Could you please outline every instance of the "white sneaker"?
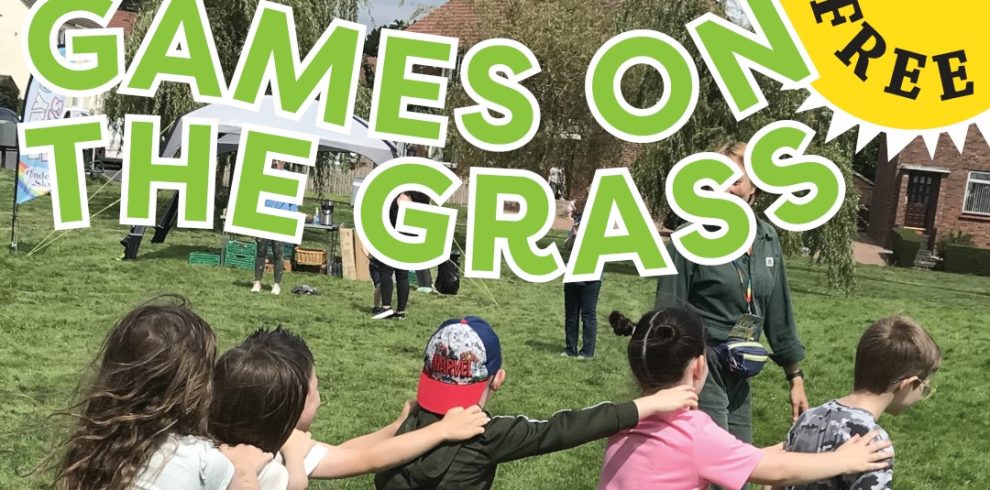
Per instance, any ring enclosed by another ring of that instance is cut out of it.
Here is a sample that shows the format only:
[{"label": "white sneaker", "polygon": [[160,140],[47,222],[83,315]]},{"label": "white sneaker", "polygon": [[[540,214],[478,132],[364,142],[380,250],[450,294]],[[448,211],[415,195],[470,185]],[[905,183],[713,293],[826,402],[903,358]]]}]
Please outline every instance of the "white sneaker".
[{"label": "white sneaker", "polygon": [[271,291],[271,294],[276,295],[276,296],[280,294],[280,285],[278,284],[273,284]]},{"label": "white sneaker", "polygon": [[260,281],[255,281],[251,290],[252,293],[260,293],[262,289],[262,286]]},{"label": "white sneaker", "polygon": [[380,320],[389,318],[394,315],[394,311],[390,308],[385,308],[380,312],[372,316],[372,319],[376,320]]}]

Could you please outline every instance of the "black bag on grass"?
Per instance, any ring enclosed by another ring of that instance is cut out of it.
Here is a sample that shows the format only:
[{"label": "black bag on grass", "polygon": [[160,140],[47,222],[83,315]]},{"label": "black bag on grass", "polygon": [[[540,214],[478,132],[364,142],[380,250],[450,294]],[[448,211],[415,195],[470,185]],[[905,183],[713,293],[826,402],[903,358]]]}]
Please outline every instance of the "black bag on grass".
[{"label": "black bag on grass", "polygon": [[456,251],[451,254],[449,259],[438,266],[437,277],[434,283],[434,287],[439,293],[453,295],[458,292],[460,283],[460,262],[461,254]]}]

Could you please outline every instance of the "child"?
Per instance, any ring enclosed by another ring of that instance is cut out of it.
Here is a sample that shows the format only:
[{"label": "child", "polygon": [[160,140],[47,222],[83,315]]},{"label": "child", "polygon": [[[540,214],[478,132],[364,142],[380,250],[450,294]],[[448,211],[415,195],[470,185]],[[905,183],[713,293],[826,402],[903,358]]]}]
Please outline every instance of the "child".
[{"label": "child", "polygon": [[312,353],[301,338],[282,328],[257,331],[240,344],[222,355],[217,364],[215,375],[216,390],[210,412],[210,431],[219,440],[229,443],[251,444],[276,454],[275,461],[265,467],[258,477],[263,490],[276,490],[306,488],[308,478],[323,479],[343,478],[377,471],[408,461],[440,443],[466,439],[481,433],[488,418],[479,408],[450,411],[436,427],[393,438],[398,422],[378,432],[335,446],[313,442],[308,433],[321,402]]},{"label": "child", "polygon": [[62,444],[64,454],[56,469],[55,487],[67,490],[106,488],[131,488],[141,490],[183,490],[258,489],[257,472],[272,458],[256,448],[245,446],[216,448],[207,435],[207,420],[212,388],[211,378],[216,351],[216,340],[210,325],[188,308],[184,299],[173,296],[174,301],[142,304],[126,314],[110,331],[102,347],[94,379],[84,399],[73,409],[79,409],[76,426],[71,436]]},{"label": "child", "polygon": [[[850,438],[872,431],[879,431],[879,439],[890,440],[887,434],[876,422],[883,413],[898,415],[916,403],[929,397],[934,391],[930,384],[930,379],[940,367],[942,357],[940,349],[931,336],[910,318],[894,316],[879,320],[866,330],[858,344],[854,373],[854,389],[851,394],[805,412],[790,431],[785,447],[788,451],[822,453],[833,451]],[[833,478],[790,488],[813,490],[849,489],[878,490],[892,488],[893,470],[892,465],[883,469]]]},{"label": "child", "polygon": [[[523,417],[495,417],[486,425],[484,434],[462,443],[441,445],[410,463],[376,475],[375,484],[378,489],[487,489],[491,487],[500,463],[571,448],[635,426],[641,419],[662,413],[697,406],[697,395],[689,389],[677,388],[621,404],[603,403],[582,410],[557,412],[547,421],[538,421]],[[445,321],[432,336],[425,350],[424,367],[420,378],[416,405],[400,429],[400,433],[427,429],[437,422],[440,414],[454,407],[484,405],[494,392],[502,388],[506,374],[501,368],[501,349],[498,338],[488,323],[476,316]]]},{"label": "child", "polygon": [[[866,434],[864,438],[855,437],[832,453],[811,455],[785,452],[778,446],[761,450],[736,439],[701,411],[683,411],[644,420],[635,428],[611,437],[608,442],[598,489],[660,488],[673,490],[702,489],[711,483],[729,489],[741,489],[748,482],[766,484],[790,484],[813,481],[841,474],[883,469],[890,454],[881,451],[890,444],[873,440],[876,433]],[[707,377],[705,329],[699,317],[689,309],[673,308],[646,313],[636,325],[616,311],[609,316],[616,334],[632,336],[628,349],[630,367],[644,394],[687,384],[699,393]]]}]

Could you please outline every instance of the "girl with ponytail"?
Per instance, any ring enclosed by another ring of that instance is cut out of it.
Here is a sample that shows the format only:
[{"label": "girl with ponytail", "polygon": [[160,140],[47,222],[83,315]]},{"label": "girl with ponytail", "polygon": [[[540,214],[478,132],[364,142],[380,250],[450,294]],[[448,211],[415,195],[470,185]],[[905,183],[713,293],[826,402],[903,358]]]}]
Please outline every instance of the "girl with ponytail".
[{"label": "girl with ponytail", "polygon": [[[889,466],[889,441],[874,441],[875,433],[853,438],[834,452],[817,454],[784,452],[781,445],[760,449],[739,440],[716,424],[709,415],[699,410],[685,410],[641,420],[636,428],[618,433],[609,439],[598,488],[602,490],[657,488],[672,490],[701,490],[711,484],[730,489],[742,489],[748,482],[771,485],[793,485],[816,481],[843,474],[877,470]],[[701,319],[688,308],[670,308],[648,312],[636,323],[617,311],[611,313],[609,320],[616,335],[631,337],[627,350],[630,370],[644,395],[686,384],[700,394],[708,375],[706,331]]]}]

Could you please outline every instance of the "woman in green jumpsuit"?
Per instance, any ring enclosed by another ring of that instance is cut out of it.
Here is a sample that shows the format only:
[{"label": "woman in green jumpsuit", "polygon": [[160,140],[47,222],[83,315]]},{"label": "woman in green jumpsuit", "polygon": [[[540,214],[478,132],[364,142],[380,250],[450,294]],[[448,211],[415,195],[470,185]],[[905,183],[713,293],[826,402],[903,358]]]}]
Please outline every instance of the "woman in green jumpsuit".
[{"label": "woman in green jumpsuit", "polygon": [[[757,219],[757,232],[752,248],[734,262],[716,266],[697,265],[686,259],[669,243],[668,248],[677,271],[676,275],[659,278],[656,299],[657,308],[675,306],[680,302],[687,302],[701,315],[707,328],[710,346],[714,347],[726,341],[741,318],[750,314],[762,319],[753,333],[753,340],[759,341],[764,334],[772,351],[770,358],[783,368],[790,385],[791,416],[794,421],[808,406],[803,377],[799,364],[804,358],[805,350],[798,337],[779,239],[773,227],[761,219]],[[729,372],[710,348],[708,357],[709,375],[700,397],[700,408],[712,417],[714,421],[744,442],[752,442],[752,427],[750,381],[745,377]],[[728,191],[752,204],[755,199],[756,188],[745,174]],[[733,143],[719,150],[743,167],[744,143]]]}]

